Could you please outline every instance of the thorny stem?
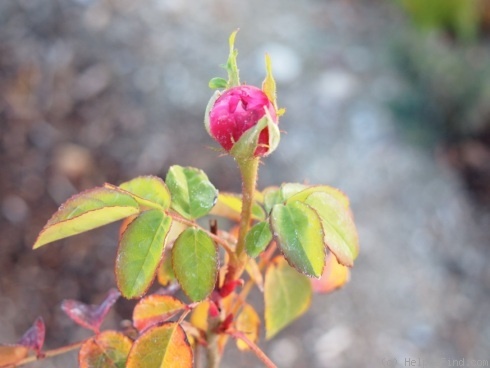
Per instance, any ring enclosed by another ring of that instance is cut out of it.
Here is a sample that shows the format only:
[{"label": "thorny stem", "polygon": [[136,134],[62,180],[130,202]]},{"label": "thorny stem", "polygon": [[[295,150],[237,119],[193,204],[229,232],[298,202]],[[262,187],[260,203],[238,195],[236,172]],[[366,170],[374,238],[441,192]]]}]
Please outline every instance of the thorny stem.
[{"label": "thorny stem", "polygon": [[237,258],[243,263],[245,244],[245,237],[249,229],[252,215],[252,209],[258,173],[259,158],[247,159],[249,160],[238,161],[238,165],[242,176],[242,207],[238,240],[236,250]]},{"label": "thorny stem", "polygon": [[82,341],[78,342],[65,346],[42,352],[42,356],[37,356],[35,355],[29,356],[19,361],[12,365],[6,366],[4,368],[11,368],[20,366],[34,362],[43,359],[52,357],[66,353],[73,350],[77,349],[83,345],[87,340]]}]

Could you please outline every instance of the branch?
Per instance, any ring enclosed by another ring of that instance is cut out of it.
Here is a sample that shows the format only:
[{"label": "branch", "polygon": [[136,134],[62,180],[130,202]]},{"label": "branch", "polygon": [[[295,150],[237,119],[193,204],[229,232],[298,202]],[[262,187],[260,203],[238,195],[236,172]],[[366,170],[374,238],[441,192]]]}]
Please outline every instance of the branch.
[{"label": "branch", "polygon": [[20,366],[40,360],[52,357],[66,353],[73,350],[77,349],[83,345],[88,339],[65,346],[50,350],[42,352],[40,356],[32,355],[25,358],[19,361],[12,365],[4,366],[2,367],[6,368],[11,368]]},{"label": "branch", "polygon": [[229,333],[233,338],[242,340],[242,341],[246,343],[247,345],[256,355],[265,365],[268,368],[278,368],[263,351],[252,341],[243,333],[239,331],[230,331]]}]

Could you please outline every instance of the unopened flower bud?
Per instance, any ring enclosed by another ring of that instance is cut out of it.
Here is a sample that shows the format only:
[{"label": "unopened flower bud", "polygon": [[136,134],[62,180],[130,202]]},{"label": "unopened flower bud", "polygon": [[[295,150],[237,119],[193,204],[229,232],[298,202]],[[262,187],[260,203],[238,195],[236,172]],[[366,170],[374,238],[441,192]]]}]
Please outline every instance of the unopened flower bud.
[{"label": "unopened flower bud", "polygon": [[[220,96],[216,100],[209,113],[209,126],[207,127],[210,134],[226,151],[230,152],[234,145],[247,130],[255,126],[266,114],[266,108],[273,122],[277,124],[277,115],[273,104],[262,90],[256,87],[247,85],[241,85],[227,90]],[[254,156],[259,157],[266,156],[269,152],[269,128],[265,127],[260,133],[255,151]]]}]

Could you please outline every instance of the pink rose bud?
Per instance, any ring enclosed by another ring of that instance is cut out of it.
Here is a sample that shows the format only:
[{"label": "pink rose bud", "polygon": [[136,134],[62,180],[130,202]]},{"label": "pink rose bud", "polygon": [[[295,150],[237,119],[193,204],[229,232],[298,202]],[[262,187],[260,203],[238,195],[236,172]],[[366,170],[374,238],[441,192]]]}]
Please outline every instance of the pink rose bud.
[{"label": "pink rose bud", "polygon": [[[277,118],[275,108],[264,92],[260,89],[256,87],[247,85],[241,85],[227,90],[216,100],[210,112],[209,119],[209,132],[214,139],[228,152],[232,149],[234,144],[239,140],[243,133],[257,124],[266,114],[265,109],[266,107],[273,121],[277,124]],[[269,133],[268,128],[264,128],[260,133],[257,147],[254,154],[256,156],[263,156],[267,154],[269,149]]]}]

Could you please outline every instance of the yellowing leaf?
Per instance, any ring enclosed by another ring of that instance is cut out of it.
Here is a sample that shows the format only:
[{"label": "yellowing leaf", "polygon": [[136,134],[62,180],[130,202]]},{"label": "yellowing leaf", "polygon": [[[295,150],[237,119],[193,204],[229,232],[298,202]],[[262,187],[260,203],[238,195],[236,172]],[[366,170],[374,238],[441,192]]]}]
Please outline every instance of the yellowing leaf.
[{"label": "yellowing leaf", "polygon": [[262,291],[264,287],[263,283],[264,283],[262,274],[258,265],[255,259],[251,258],[249,258],[246,265],[246,270],[250,277],[255,283],[261,292]]},{"label": "yellowing leaf", "polygon": [[[227,193],[219,192],[218,199],[216,205],[212,209],[210,214],[228,218],[232,220],[239,221],[241,216],[242,204],[241,196],[237,194],[231,193]],[[254,202],[252,209],[252,219],[260,221],[265,219],[266,216],[264,211],[261,206]]]},{"label": "yellowing leaf", "polygon": [[138,203],[128,194],[122,191],[102,187],[98,187],[81,193],[72,197],[65,202],[51,218],[44,227],[38,237],[33,247],[35,249],[51,242],[87,231],[133,215],[140,211]]},{"label": "yellowing leaf", "polygon": [[266,338],[269,339],[275,335],[281,330],[307,311],[311,303],[312,289],[310,281],[307,277],[299,273],[288,265],[284,258],[277,256],[271,263],[266,272],[264,289],[265,305],[265,314]]},{"label": "yellowing leaf", "polygon": [[193,301],[200,301],[207,297],[214,288],[217,279],[218,263],[218,251],[216,246],[212,239],[202,230],[194,228],[188,228],[177,238],[172,249],[172,262],[175,275],[186,295]]},{"label": "yellowing leaf", "polygon": [[142,213],[131,223],[123,234],[119,246],[115,267],[116,279],[118,287],[124,297],[129,298],[135,298],[144,294],[151,284],[154,277],[162,256],[166,237],[169,231],[171,223],[171,218],[163,213],[159,210],[149,210]]},{"label": "yellowing leaf", "polygon": [[0,367],[14,365],[18,362],[27,357],[29,350],[26,346],[20,345],[0,345]]},{"label": "yellowing leaf", "polygon": [[266,68],[266,77],[262,84],[262,88],[263,92],[267,95],[268,98],[272,103],[275,109],[277,110],[277,104],[276,87],[276,83],[273,77],[272,72],[272,66],[270,57],[267,53],[265,56]]},{"label": "yellowing leaf", "polygon": [[159,283],[163,286],[167,286],[171,281],[175,280],[175,275],[172,266],[171,252],[169,251],[165,251],[164,253],[163,260],[161,261],[157,271],[157,279]]},{"label": "yellowing leaf", "polygon": [[300,191],[295,194],[291,195],[287,200],[288,203],[294,201],[298,201],[305,202],[308,196],[314,193],[326,193],[332,196],[340,202],[346,209],[350,211],[350,203],[349,199],[343,192],[336,188],[324,185],[317,186],[312,186]]},{"label": "yellowing leaf", "polygon": [[133,342],[126,336],[121,333],[114,331],[105,331],[86,341],[82,346],[79,353],[79,368],[124,368],[129,353]]},{"label": "yellowing leaf", "polygon": [[179,324],[173,322],[169,322],[161,325],[152,327],[142,334],[134,343],[129,355],[126,368],[192,368],[193,364],[193,353],[184,331]]},{"label": "yellowing leaf", "polygon": [[208,327],[208,322],[207,324],[208,317],[209,305],[209,301],[205,300],[197,305],[198,306],[193,309],[191,316],[190,321],[193,326],[203,331],[206,331]]},{"label": "yellowing leaf", "polygon": [[350,271],[348,267],[339,264],[335,256],[331,252],[327,258],[325,266],[324,271],[320,279],[311,279],[312,286],[314,292],[321,293],[328,293],[343,286],[343,285],[349,281]]},{"label": "yellowing leaf", "polygon": [[162,179],[155,176],[140,176],[124,183],[119,186],[122,189],[130,193],[140,205],[150,208],[168,209],[170,205],[171,199],[170,192]]},{"label": "yellowing leaf", "polygon": [[163,322],[171,318],[181,311],[185,309],[186,305],[174,297],[169,295],[162,295],[154,294],[141,299],[135,307],[133,311],[133,323],[137,330],[141,332],[149,327],[158,323]]},{"label": "yellowing leaf", "polygon": [[[257,344],[259,333],[260,319],[257,313],[254,308],[250,304],[244,304],[241,312],[237,317],[235,324],[236,329],[241,332],[245,334],[248,339]],[[239,339],[236,340],[237,346],[240,350],[250,350],[249,346],[243,341]]]},{"label": "yellowing leaf", "polygon": [[303,203],[297,201],[285,204],[278,204],[273,207],[270,218],[272,227],[280,249],[291,266],[295,267],[299,272],[312,277],[319,277],[322,273],[324,265],[326,253],[323,236],[322,224],[318,215],[312,208]]},{"label": "yellowing leaf", "polygon": [[325,192],[315,192],[307,197],[305,203],[315,210],[320,217],[324,232],[324,241],[326,245],[335,255],[340,263],[349,267],[353,266],[353,260],[357,257],[359,250],[359,243],[357,230],[349,210],[334,196]]}]

